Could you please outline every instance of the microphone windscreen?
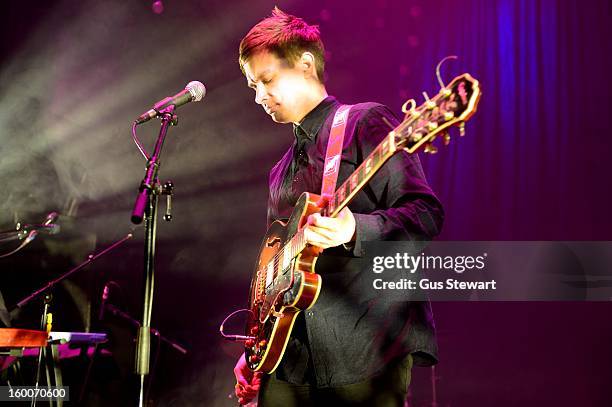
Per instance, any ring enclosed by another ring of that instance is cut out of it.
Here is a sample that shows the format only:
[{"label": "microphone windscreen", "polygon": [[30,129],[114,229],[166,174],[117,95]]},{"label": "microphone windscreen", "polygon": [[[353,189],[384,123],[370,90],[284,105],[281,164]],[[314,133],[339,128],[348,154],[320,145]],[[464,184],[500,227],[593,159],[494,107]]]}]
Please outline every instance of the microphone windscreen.
[{"label": "microphone windscreen", "polygon": [[189,91],[192,96],[194,102],[197,102],[202,100],[206,93],[206,89],[205,87],[201,82],[197,81],[191,81],[193,82],[189,82],[186,86],[185,89]]}]

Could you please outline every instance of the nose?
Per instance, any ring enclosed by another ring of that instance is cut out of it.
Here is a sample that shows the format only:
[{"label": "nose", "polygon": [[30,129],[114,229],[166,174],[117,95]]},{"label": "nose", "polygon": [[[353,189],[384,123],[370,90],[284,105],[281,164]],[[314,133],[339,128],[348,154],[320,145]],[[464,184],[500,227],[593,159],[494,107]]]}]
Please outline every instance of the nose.
[{"label": "nose", "polygon": [[268,95],[266,90],[263,84],[259,83],[256,87],[255,92],[255,102],[260,105],[264,103],[267,99]]}]

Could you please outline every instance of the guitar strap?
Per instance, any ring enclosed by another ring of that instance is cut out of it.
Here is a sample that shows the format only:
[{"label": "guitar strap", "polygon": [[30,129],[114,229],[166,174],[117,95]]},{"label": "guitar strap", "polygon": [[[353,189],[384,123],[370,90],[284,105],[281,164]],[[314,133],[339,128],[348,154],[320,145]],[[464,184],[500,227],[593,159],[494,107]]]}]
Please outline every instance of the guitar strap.
[{"label": "guitar strap", "polygon": [[325,202],[332,198],[334,194],[341,160],[341,155],[346,128],[347,121],[349,112],[352,106],[350,105],[342,105],[336,112],[333,121],[330,133],[326,152],[326,156],[324,166],[321,195]]}]

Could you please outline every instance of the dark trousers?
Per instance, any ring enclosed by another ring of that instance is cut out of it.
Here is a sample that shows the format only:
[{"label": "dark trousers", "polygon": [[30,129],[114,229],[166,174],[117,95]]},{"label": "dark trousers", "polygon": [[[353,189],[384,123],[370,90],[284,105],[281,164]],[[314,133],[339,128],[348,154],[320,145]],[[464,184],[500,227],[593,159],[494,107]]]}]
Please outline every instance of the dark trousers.
[{"label": "dark trousers", "polygon": [[412,358],[409,354],[406,358],[389,363],[382,373],[364,381],[353,384],[335,387],[319,388],[309,385],[297,385],[278,380],[272,375],[266,375],[262,380],[259,394],[258,407],[299,407],[331,405],[335,406],[400,407],[404,406],[407,389],[411,378]]}]

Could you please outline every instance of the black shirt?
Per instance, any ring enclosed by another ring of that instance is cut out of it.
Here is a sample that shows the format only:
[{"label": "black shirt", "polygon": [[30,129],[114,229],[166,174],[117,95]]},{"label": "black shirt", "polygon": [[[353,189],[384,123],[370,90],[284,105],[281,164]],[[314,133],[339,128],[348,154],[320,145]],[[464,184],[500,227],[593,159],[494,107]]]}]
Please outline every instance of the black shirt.
[{"label": "black shirt", "polygon": [[[354,248],[350,251],[341,246],[325,250],[316,262],[316,272],[322,275],[322,289],[315,306],[299,315],[282,361],[275,373],[278,379],[297,384],[311,384],[318,387],[337,386],[359,382],[379,373],[389,361],[412,353],[416,365],[432,365],[438,360],[434,324],[429,302],[416,301],[376,292],[372,287],[371,265],[361,258],[363,242],[381,240],[429,240],[439,233],[443,220],[443,208],[427,184],[417,155],[402,152],[393,156],[355,197],[349,205],[356,219],[356,239]],[[334,114],[341,104],[333,97],[327,97],[294,128],[295,142],[270,172],[269,185],[268,224],[275,220],[288,218],[301,192],[320,193],[326,148]],[[361,103],[352,107],[348,118],[337,185],[341,184],[382,140],[400,122],[387,107],[374,103]]]}]

